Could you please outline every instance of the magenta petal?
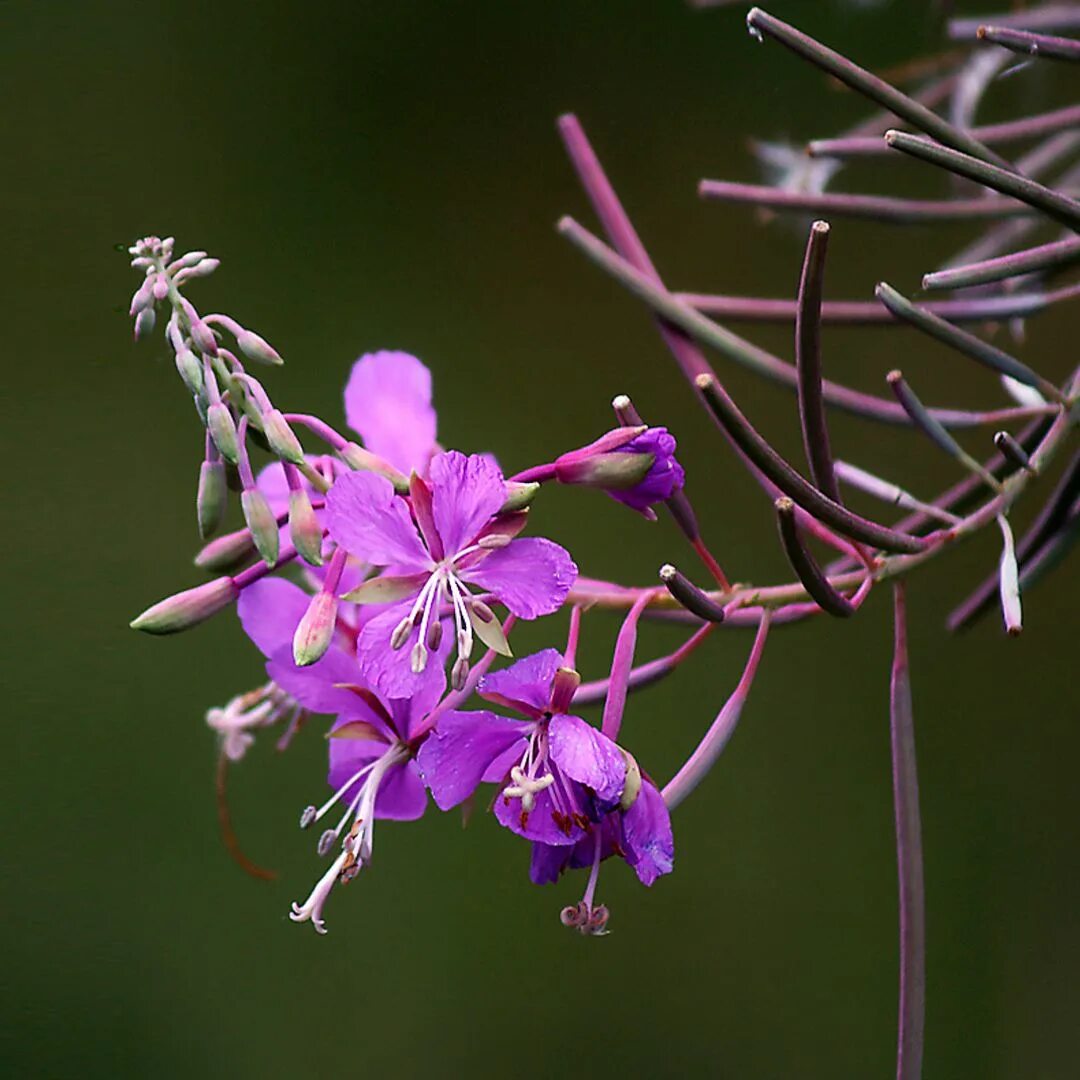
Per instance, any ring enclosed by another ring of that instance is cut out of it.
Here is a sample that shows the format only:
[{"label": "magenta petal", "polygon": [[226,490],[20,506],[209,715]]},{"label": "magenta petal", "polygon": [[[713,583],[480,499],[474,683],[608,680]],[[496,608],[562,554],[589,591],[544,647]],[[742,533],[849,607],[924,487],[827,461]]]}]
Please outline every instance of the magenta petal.
[{"label": "magenta petal", "polygon": [[375,809],[376,818],[404,821],[415,820],[422,816],[427,806],[427,792],[421,779],[415,761],[407,761],[390,769],[379,788],[376,798]]},{"label": "magenta petal", "polygon": [[643,884],[650,885],[660,876],[671,872],[673,866],[674,844],[669,812],[661,794],[651,781],[645,780],[637,798],[623,816],[623,846],[626,860]]},{"label": "magenta petal", "polygon": [[427,569],[432,565],[430,557],[422,543],[405,501],[395,494],[392,484],[383,477],[370,473],[357,471],[344,474],[336,480],[326,497],[326,521],[330,534],[335,541],[361,560],[381,566],[397,563],[412,570]]},{"label": "magenta petal", "polygon": [[521,798],[508,798],[501,792],[496,795],[494,806],[495,816],[500,823],[517,834],[531,840],[557,846],[574,845],[585,833],[575,824],[568,824],[566,832],[556,824],[553,814],[555,808],[551,795],[551,788],[536,793],[532,810],[524,818]]},{"label": "magenta petal", "polygon": [[497,695],[501,701],[520,702],[538,713],[543,712],[549,705],[552,681],[562,662],[562,654],[556,649],[546,649],[521,659],[509,667],[484,676],[478,684],[478,693],[483,697],[489,694]]},{"label": "magenta petal", "polygon": [[332,647],[321,660],[310,666],[297,667],[292,658],[291,640],[287,647],[280,650],[267,664],[267,673],[272,680],[294,698],[305,708],[313,712],[328,714],[362,715],[369,710],[354,692],[342,687],[360,682],[361,674],[354,658],[337,648]]},{"label": "magenta petal", "polygon": [[431,462],[429,476],[432,488],[433,515],[446,555],[453,555],[473,541],[481,529],[506,501],[506,488],[502,473],[490,459],[482,455],[464,455],[454,450],[436,455]]},{"label": "magenta petal", "polygon": [[626,760],[616,744],[582,719],[567,715],[556,715],[550,722],[548,731],[551,756],[562,772],[572,779],[592,789],[602,806],[615,803],[622,791],[626,775]]},{"label": "magenta petal", "polygon": [[530,879],[534,884],[541,885],[555,883],[568,866],[573,849],[566,846],[554,846],[538,842],[533,844],[529,873]]},{"label": "magenta petal", "polygon": [[267,658],[272,658],[288,645],[290,649],[296,628],[309,605],[312,596],[295,585],[281,578],[268,577],[255,582],[243,590],[237,604],[238,615],[245,632]]},{"label": "magenta petal", "polygon": [[436,442],[436,413],[432,405],[432,381],[429,369],[413,355],[397,351],[381,351],[363,355],[354,365],[344,393],[347,423],[362,437],[365,447],[407,475],[414,470],[424,474]]},{"label": "magenta petal", "polygon": [[411,671],[410,652],[417,639],[415,630],[403,647],[396,651],[390,647],[390,638],[393,630],[410,611],[412,602],[408,601],[385,608],[365,622],[358,636],[356,649],[358,664],[365,681],[384,698],[407,699],[420,694],[425,701],[441,696],[446,684],[445,663],[455,641],[452,621],[444,618],[444,630],[438,652],[429,655],[424,671],[418,676]]},{"label": "magenta petal", "polygon": [[527,724],[484,711],[472,712],[448,712],[439,717],[437,726],[421,747],[417,757],[421,773],[440,809],[446,810],[462,802],[476,789],[490,764],[516,746],[519,758],[524,752],[524,741],[529,729]]},{"label": "magenta petal", "polygon": [[557,544],[542,538],[514,539],[506,548],[491,551],[477,566],[460,575],[465,579],[492,594],[517,616],[524,619],[531,619],[554,612],[563,604],[577,576],[577,568],[567,552]]}]

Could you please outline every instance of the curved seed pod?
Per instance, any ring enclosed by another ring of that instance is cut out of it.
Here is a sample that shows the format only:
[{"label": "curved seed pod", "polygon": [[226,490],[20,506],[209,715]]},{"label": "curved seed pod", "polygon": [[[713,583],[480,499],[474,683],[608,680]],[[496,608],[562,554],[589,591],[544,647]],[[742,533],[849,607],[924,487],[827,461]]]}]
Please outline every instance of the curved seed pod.
[{"label": "curved seed pod", "polygon": [[780,537],[789,562],[810,596],[825,612],[837,617],[850,617],[856,609],[853,603],[834,588],[803,543],[795,519],[795,503],[789,498],[783,497],[775,501]]}]

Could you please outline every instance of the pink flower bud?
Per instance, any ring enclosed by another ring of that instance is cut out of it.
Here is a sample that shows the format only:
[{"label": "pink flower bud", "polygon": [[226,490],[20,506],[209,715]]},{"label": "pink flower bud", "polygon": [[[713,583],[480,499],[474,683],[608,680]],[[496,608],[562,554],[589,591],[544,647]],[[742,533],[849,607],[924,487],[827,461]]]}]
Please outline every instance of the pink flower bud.
[{"label": "pink flower bud", "polygon": [[150,607],[130,623],[131,628],[153,634],[171,634],[187,629],[207,619],[224,608],[238,597],[239,591],[231,577],[221,577],[207,583],[174,595]]},{"label": "pink flower bud", "polygon": [[180,376],[191,393],[196,396],[201,395],[203,390],[203,381],[202,366],[193,352],[184,346],[175,355],[175,363]]},{"label": "pink flower bud", "polygon": [[244,355],[255,361],[267,364],[280,365],[284,363],[281,357],[263,338],[251,331],[241,328],[236,335],[237,343]]},{"label": "pink flower bud", "polygon": [[319,566],[323,564],[322,549],[322,530],[308,496],[302,488],[290,492],[289,501],[289,526],[291,541],[302,559],[310,565]]},{"label": "pink flower bud", "polygon": [[179,269],[175,275],[174,280],[178,285],[190,279],[206,277],[213,273],[220,265],[220,260],[213,258],[205,258],[195,266]]},{"label": "pink flower bud", "polygon": [[206,572],[232,572],[249,562],[256,552],[254,541],[249,530],[244,528],[220,537],[206,544],[196,556],[194,560],[195,565]]},{"label": "pink flower bud", "polygon": [[277,561],[279,552],[279,532],[276,519],[264,495],[256,488],[249,488],[241,493],[241,505],[244,517],[259,553],[267,565],[272,567]]},{"label": "pink flower bud", "polygon": [[232,464],[236,464],[239,459],[239,453],[236,424],[231,412],[227,406],[220,401],[208,407],[207,414],[207,427],[215,445],[220,453]]},{"label": "pink flower bud", "polygon": [[168,280],[163,274],[158,274],[153,277],[153,296],[156,301],[161,301],[165,300],[169,292]]},{"label": "pink flower bud", "polygon": [[143,339],[153,332],[156,321],[156,316],[153,306],[145,308],[139,312],[135,320],[134,333],[135,339]]},{"label": "pink flower bud", "polygon": [[201,319],[196,316],[191,319],[191,337],[195,344],[202,353],[209,356],[216,356],[218,352],[217,340],[211,328]]},{"label": "pink flower bud", "polygon": [[273,453],[283,460],[295,465],[303,465],[305,460],[303,448],[295,434],[279,410],[273,409],[261,415],[264,434]]},{"label": "pink flower bud", "polygon": [[338,602],[337,598],[333,593],[320,591],[312,599],[294,634],[293,643],[293,657],[297,666],[303,667],[313,664],[323,657],[331,644],[335,627]]},{"label": "pink flower bud", "polygon": [[201,464],[197,496],[197,517],[200,536],[205,539],[213,535],[221,524],[226,504],[227,490],[224,464],[220,461],[205,461]]},{"label": "pink flower bud", "polygon": [[507,481],[505,486],[507,495],[506,500],[498,513],[509,513],[525,509],[531,504],[541,485],[534,482],[525,482]]},{"label": "pink flower bud", "polygon": [[653,453],[632,453],[616,451],[593,456],[579,457],[566,455],[555,462],[556,479],[561,483],[584,485],[610,490],[631,489],[646,478],[656,459]]},{"label": "pink flower bud", "polygon": [[153,291],[154,275],[147,277],[133,295],[129,310],[130,317],[134,317],[153,303],[154,299]]}]

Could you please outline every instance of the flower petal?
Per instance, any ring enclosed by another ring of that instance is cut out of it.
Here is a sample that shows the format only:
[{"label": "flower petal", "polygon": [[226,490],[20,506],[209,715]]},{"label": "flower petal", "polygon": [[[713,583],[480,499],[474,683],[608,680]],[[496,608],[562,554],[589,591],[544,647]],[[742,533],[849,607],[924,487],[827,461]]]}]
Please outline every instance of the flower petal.
[{"label": "flower petal", "polygon": [[537,842],[532,845],[532,852],[529,873],[530,879],[534,884],[541,885],[555,883],[567,868],[573,849],[566,846],[554,846]]},{"label": "flower petal", "polygon": [[547,708],[550,700],[552,679],[562,662],[562,654],[556,649],[546,649],[521,659],[509,667],[486,675],[480,681],[477,689],[480,696],[496,700],[529,715],[539,715]]},{"label": "flower petal", "polygon": [[514,539],[507,547],[492,551],[476,567],[462,573],[462,577],[491,593],[519,618],[530,619],[553,612],[562,605],[577,576],[577,567],[564,549],[551,541],[540,538]]},{"label": "flower petal", "polygon": [[357,695],[345,687],[360,682],[362,678],[356,659],[334,646],[317,663],[299,668],[292,659],[291,641],[267,663],[267,673],[272,680],[294,698],[305,708],[315,713],[334,714],[368,720],[370,710]]},{"label": "flower petal", "polygon": [[376,795],[375,818],[404,821],[417,819],[422,816],[427,806],[427,792],[421,778],[415,761],[409,761],[389,769]]},{"label": "flower petal", "polygon": [[398,564],[412,571],[431,567],[431,558],[423,546],[404,499],[396,495],[390,481],[373,473],[356,471],[345,474],[338,478],[326,496],[326,521],[331,537],[353,555],[367,562],[382,566]]},{"label": "flower petal", "polygon": [[524,743],[528,730],[527,724],[485,711],[471,712],[449,711],[438,718],[437,726],[421,747],[417,757],[421,773],[439,809],[446,810],[462,802],[477,788],[485,772],[492,762],[519,743],[518,755],[524,754]]},{"label": "flower petal", "polygon": [[626,860],[643,884],[650,885],[660,876],[671,872],[673,866],[674,844],[669,812],[661,794],[653,783],[646,779],[637,798],[628,810],[623,813],[623,846]]},{"label": "flower petal", "polygon": [[602,809],[607,809],[617,800],[622,791],[626,776],[626,760],[616,744],[582,719],[567,715],[556,715],[550,722],[548,731],[551,756],[562,772],[572,779],[592,789]]},{"label": "flower petal", "polygon": [[502,473],[490,458],[482,455],[465,455],[454,450],[436,455],[430,465],[433,512],[435,523],[447,555],[452,555],[471,543],[506,500],[506,488]]},{"label": "flower petal", "polygon": [[244,631],[268,659],[272,658],[286,646],[290,648],[295,631],[311,600],[311,596],[292,583],[280,578],[268,577],[255,582],[243,590],[238,601],[237,610]]},{"label": "flower petal", "polygon": [[555,807],[551,795],[551,787],[534,795],[534,806],[528,814],[524,813],[521,798],[509,798],[501,792],[496,795],[494,806],[495,816],[500,823],[517,834],[527,839],[557,846],[573,845],[585,835],[578,825],[564,819],[564,827],[560,827],[555,818]]},{"label": "flower petal", "polygon": [[354,365],[344,392],[347,423],[362,437],[365,447],[407,475],[414,470],[424,475],[436,441],[436,412],[432,405],[432,382],[430,370],[416,357],[404,352],[384,350],[363,355]]},{"label": "flower petal", "polygon": [[414,674],[411,668],[410,653],[416,639],[416,631],[398,651],[391,648],[390,639],[394,629],[411,610],[411,601],[386,607],[365,622],[358,636],[356,648],[357,660],[365,682],[371,686],[385,699],[408,699],[420,694],[425,701],[441,696],[446,684],[445,664],[451,649],[455,647],[454,630],[450,618],[443,619],[444,630],[438,651],[429,655],[426,666],[421,674]]}]

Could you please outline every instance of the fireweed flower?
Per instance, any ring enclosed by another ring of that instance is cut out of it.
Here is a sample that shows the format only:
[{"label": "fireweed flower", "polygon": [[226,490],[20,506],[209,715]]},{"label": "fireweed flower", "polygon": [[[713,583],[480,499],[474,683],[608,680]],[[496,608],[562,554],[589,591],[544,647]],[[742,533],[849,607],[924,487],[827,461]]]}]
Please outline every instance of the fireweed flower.
[{"label": "fireweed flower", "polygon": [[673,841],[669,816],[656,786],[642,774],[633,758],[608,737],[568,711],[580,680],[555,649],[547,649],[480,680],[479,695],[523,715],[522,721],[486,711],[445,713],[417,755],[420,769],[437,805],[445,811],[468,798],[482,781],[501,784],[493,808],[498,822],[534,843],[530,876],[537,885],[552,882],[569,866],[593,867],[580,920],[567,923],[587,933],[603,933],[607,915],[591,904],[599,862],[613,853],[621,855],[647,886],[672,869]]},{"label": "fireweed flower", "polygon": [[303,905],[295,903],[290,917],[295,921],[311,920],[317,932],[325,932],[321,909],[336,883],[352,880],[371,856],[375,819],[413,820],[422,816],[427,798],[409,742],[419,722],[442,696],[446,682],[440,666],[434,670],[442,677],[424,679],[411,699],[390,699],[379,696],[368,687],[355,655],[350,651],[351,629],[347,622],[323,657],[311,666],[297,667],[292,656],[292,639],[311,599],[303,590],[281,579],[266,579],[251,586],[241,597],[237,608],[244,629],[268,659],[267,672],[276,688],[307,712],[335,715],[335,720],[328,737],[330,742],[328,782],[334,793],[321,807],[309,806],[301,813],[301,827],[308,828],[338,808],[345,807],[335,826],[322,831],[317,845],[320,856],[328,855],[340,841],[342,849]]},{"label": "fireweed flower", "polygon": [[229,760],[235,762],[241,760],[255,740],[255,732],[286,720],[286,729],[278,742],[278,749],[285,749],[306,717],[306,711],[288,693],[271,681],[265,685],[235,696],[223,707],[213,707],[206,713],[206,722],[220,737],[222,750]]},{"label": "fireweed flower", "polygon": [[656,516],[652,507],[669,499],[684,487],[685,473],[675,457],[676,441],[666,428],[639,426],[621,427],[608,432],[587,446],[562,454],[551,466],[529,471],[522,475],[526,479],[545,479],[553,476],[559,483],[589,486],[601,489],[615,499],[651,520]]},{"label": "fireweed flower", "polygon": [[453,617],[456,657],[451,680],[457,689],[464,683],[475,636],[485,639],[497,625],[487,602],[471,592],[472,585],[522,619],[534,619],[559,609],[577,576],[577,567],[563,548],[543,538],[515,538],[525,522],[525,514],[499,514],[507,499],[507,488],[498,466],[488,457],[449,451],[433,456],[427,481],[413,474],[409,501],[397,494],[388,480],[372,473],[355,472],[340,477],[327,495],[327,524],[332,540],[361,560],[393,571],[377,581],[373,602],[394,603],[367,622],[356,645],[366,674],[382,693],[395,697],[408,696],[442,642],[439,618],[445,603]]}]

